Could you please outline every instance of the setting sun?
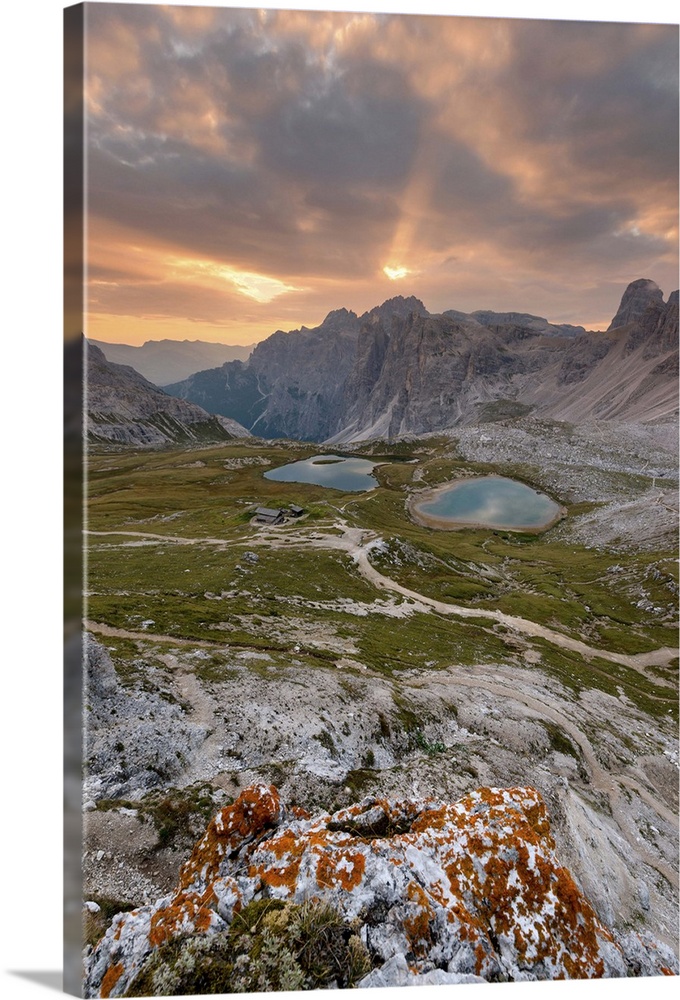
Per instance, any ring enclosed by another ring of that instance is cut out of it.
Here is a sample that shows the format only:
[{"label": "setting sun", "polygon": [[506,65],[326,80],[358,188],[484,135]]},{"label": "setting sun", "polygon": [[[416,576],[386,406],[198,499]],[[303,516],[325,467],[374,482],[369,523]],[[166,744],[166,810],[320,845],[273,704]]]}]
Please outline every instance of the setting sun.
[{"label": "setting sun", "polygon": [[408,269],[402,266],[394,267],[387,265],[383,269],[383,271],[390,280],[397,280],[407,276],[410,272]]}]

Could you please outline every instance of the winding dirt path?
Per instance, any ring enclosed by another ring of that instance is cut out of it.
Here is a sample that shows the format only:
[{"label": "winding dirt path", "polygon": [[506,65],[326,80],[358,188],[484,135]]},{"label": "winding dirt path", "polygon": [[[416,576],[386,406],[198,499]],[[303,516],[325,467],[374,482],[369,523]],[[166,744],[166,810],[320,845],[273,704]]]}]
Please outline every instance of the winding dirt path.
[{"label": "winding dirt path", "polygon": [[[208,544],[220,547],[224,547],[236,543],[227,539],[214,538],[210,537],[198,538],[167,535],[158,533],[123,530],[113,530],[105,531],[85,530],[83,533],[87,535],[98,536],[127,536],[164,542],[168,542],[181,545],[189,545]],[[240,540],[235,544],[244,544]]]},{"label": "winding dirt path", "polygon": [[215,703],[208,693],[205,686],[201,684],[191,668],[182,665],[174,655],[167,653],[158,657],[172,670],[177,689],[182,699],[191,706],[190,721],[202,726],[209,734],[202,745],[201,754],[194,757],[194,762],[185,769],[180,779],[183,786],[206,779],[205,761],[213,758],[217,753],[221,738],[216,723]]},{"label": "winding dirt path", "polygon": [[[365,542],[365,532],[342,525],[345,529],[342,536],[324,536],[310,540],[313,547],[337,549],[347,552],[355,562],[361,575],[379,589],[391,591],[430,607],[441,614],[467,618],[491,619],[512,630],[543,639],[559,647],[573,651],[587,659],[598,657],[641,671],[646,666],[668,664],[671,659],[679,655],[680,650],[666,647],[640,654],[623,654],[591,646],[581,641],[522,617],[509,615],[497,610],[472,608],[437,600],[405,587],[377,570],[371,563],[369,557],[370,552],[381,540],[374,536]],[[663,687],[663,681],[650,676],[651,681]]]},{"label": "winding dirt path", "polygon": [[[596,647],[530,620],[491,609],[471,608],[430,598],[406,587],[381,573],[370,563],[369,554],[382,540],[373,533],[349,526],[343,519],[334,526],[343,533],[334,536],[317,530],[305,535],[299,530],[294,534],[274,528],[262,529],[246,543],[251,546],[260,545],[275,548],[301,549],[312,548],[343,551],[353,559],[361,575],[378,589],[390,591],[429,607],[441,614],[465,618],[492,620],[516,632],[545,640],[561,648],[575,652],[587,660],[599,657],[644,673],[644,668],[656,665],[664,666],[680,654],[680,650],[666,647],[639,654],[624,654]],[[244,545],[243,539],[190,538],[144,532],[122,531],[88,531],[87,534],[100,536],[105,535],[131,536],[184,545],[215,545],[222,548],[232,545]],[[645,673],[646,679],[659,686],[665,686],[661,679]]]}]

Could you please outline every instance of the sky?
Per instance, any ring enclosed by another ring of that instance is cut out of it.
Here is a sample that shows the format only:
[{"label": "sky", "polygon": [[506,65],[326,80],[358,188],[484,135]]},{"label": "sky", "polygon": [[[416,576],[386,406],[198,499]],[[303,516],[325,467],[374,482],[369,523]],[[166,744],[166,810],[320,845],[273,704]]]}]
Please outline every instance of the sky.
[{"label": "sky", "polygon": [[[0,834],[3,856],[15,860],[3,871],[5,896],[12,901],[12,918],[3,929],[0,979],[4,995],[21,1000],[43,1000],[57,989],[61,964],[62,776],[62,603],[62,467],[61,392],[61,126],[62,110],[60,41],[63,0],[27,0],[8,5],[3,13],[6,44],[0,66],[4,134],[7,140],[3,168],[5,197],[3,205],[6,352],[8,376],[2,394],[6,479],[2,505],[6,524],[12,526],[4,538],[6,577],[12,584],[4,592],[5,632],[5,701],[17,709],[6,714],[2,730],[4,759],[21,763],[4,769],[5,798],[24,821],[5,823]],[[562,999],[589,996],[598,1000],[636,1000],[640,986],[632,979],[593,982],[512,984],[504,988],[517,996],[528,990],[531,1000],[554,1000],[556,989]],[[641,6],[637,0],[552,0],[549,12],[565,17],[639,19]],[[546,10],[544,0],[440,0],[446,9],[533,16]],[[644,16],[662,22],[678,21],[677,5],[671,0],[647,0]],[[434,9],[436,0],[388,0],[391,8]],[[669,998],[675,989],[671,976],[653,982],[655,997]],[[36,898],[40,897],[40,934],[25,932],[35,925]],[[673,285],[656,276],[666,293]],[[418,997],[425,997],[429,988],[419,988]],[[352,7],[366,6],[362,0],[354,0]],[[432,997],[439,996],[438,987],[430,987]]]},{"label": "sky", "polygon": [[488,309],[526,311],[594,329],[607,328],[627,283],[640,277],[653,278],[667,294],[677,286],[678,32],[675,26],[353,13],[91,4],[87,7],[87,79],[89,226],[89,337],[131,343],[164,337],[250,344],[276,330],[317,325],[329,310],[343,306],[360,313],[396,294],[417,295],[431,311]]}]

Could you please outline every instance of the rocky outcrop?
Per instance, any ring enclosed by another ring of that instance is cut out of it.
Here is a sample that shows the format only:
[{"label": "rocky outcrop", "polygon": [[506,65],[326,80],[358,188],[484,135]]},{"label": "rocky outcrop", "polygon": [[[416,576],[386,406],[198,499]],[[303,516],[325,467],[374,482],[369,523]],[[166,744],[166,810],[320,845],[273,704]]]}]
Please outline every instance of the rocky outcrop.
[{"label": "rocky outcrop", "polygon": [[193,444],[231,440],[235,435],[207,412],[196,405],[170,396],[128,366],[109,363],[100,348],[86,342],[86,373],[87,437],[90,442],[130,445],[137,447],[156,447],[174,443]]},{"label": "rocky outcrop", "polygon": [[[219,950],[222,993],[235,985],[232,978],[251,961],[245,952],[229,956],[237,923],[253,929],[246,916],[263,901],[272,901],[267,943],[270,951],[291,918],[280,910],[318,902],[338,915],[346,946],[364,970],[374,967],[357,985],[376,986],[421,982],[431,983],[677,974],[677,962],[669,949],[633,934],[618,940],[602,923],[568,871],[558,863],[545,805],[532,788],[480,788],[452,805],[432,800],[400,801],[372,798],[338,812],[311,817],[299,809],[286,807],[274,786],[252,786],[214,817],[182,870],[176,891],[151,905],[117,915],[97,946],[86,953],[86,997],[146,995],[135,987],[160,957],[168,963],[186,959],[187,941],[206,941],[190,951],[195,980],[206,993],[205,958],[212,963]],[[260,923],[267,915],[267,906],[258,910]]]},{"label": "rocky outcrop", "polygon": [[93,803],[100,798],[137,798],[150,789],[166,786],[182,772],[185,761],[201,746],[205,738],[205,728],[188,721],[185,709],[165,688],[159,674],[157,689],[152,691],[147,664],[146,688],[132,679],[125,685],[121,682],[108,651],[88,636],[85,648],[85,684],[84,757],[87,767],[83,783],[84,799]]},{"label": "rocky outcrop", "polygon": [[286,333],[279,330],[257,345],[247,364],[237,361],[193,375],[190,379],[165,387],[170,394],[196,403],[215,413],[234,419],[258,435],[266,438],[285,437],[300,440],[319,440],[328,435],[342,414],[344,384],[352,365],[359,324],[356,314],[345,309],[331,311],[319,326],[311,329],[305,327]]},{"label": "rocky outcrop", "polygon": [[656,283],[649,279],[638,279],[628,285],[622,297],[619,308],[609,327],[608,332],[642,320],[651,308],[653,313],[660,311],[663,306],[663,293]]},{"label": "rocky outcrop", "polygon": [[508,341],[524,339],[529,336],[539,334],[549,336],[572,337],[587,333],[583,327],[570,324],[551,324],[547,319],[529,314],[511,312],[505,313],[500,313],[488,310],[478,310],[471,314],[474,319],[482,325],[500,334]]}]

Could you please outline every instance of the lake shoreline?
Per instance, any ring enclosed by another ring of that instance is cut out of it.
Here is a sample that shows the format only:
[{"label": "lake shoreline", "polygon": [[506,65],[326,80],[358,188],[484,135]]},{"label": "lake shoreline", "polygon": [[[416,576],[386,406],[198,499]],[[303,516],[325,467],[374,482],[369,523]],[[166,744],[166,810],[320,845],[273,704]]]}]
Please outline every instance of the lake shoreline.
[{"label": "lake shoreline", "polygon": [[374,468],[380,463],[356,456],[340,456],[326,453],[312,456],[268,470],[263,475],[265,479],[275,482],[282,482],[316,486],[346,493],[368,492],[378,487],[380,483],[372,474]]},{"label": "lake shoreline", "polygon": [[[499,522],[493,523],[428,514],[420,509],[421,505],[435,500],[444,493],[451,493],[466,483],[497,479],[502,480],[508,477],[491,474],[486,476],[476,477],[466,477],[423,490],[411,496],[407,503],[408,512],[413,521],[423,527],[439,530],[453,531],[467,529],[501,530],[537,534],[547,531],[566,516],[568,510],[560,505],[553,517],[539,525],[508,524]],[[528,489],[534,488],[522,483]]]}]

